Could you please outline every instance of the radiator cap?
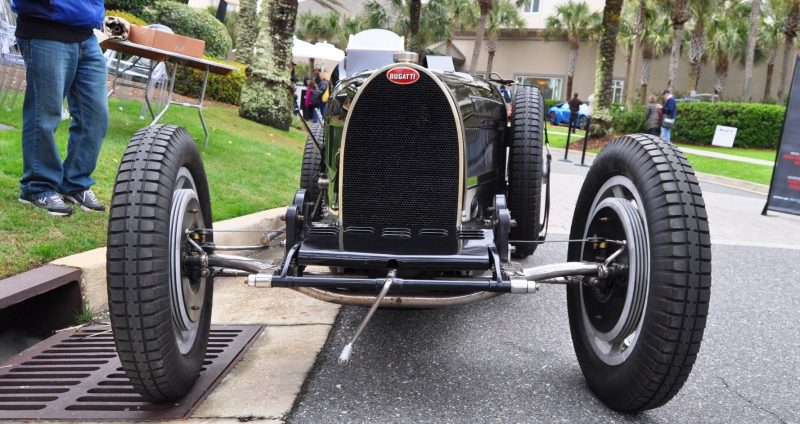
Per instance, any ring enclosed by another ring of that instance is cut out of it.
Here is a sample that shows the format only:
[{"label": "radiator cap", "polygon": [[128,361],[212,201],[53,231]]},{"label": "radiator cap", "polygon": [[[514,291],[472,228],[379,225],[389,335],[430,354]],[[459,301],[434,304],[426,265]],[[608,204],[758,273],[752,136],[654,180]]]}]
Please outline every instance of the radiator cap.
[{"label": "radiator cap", "polygon": [[417,53],[406,51],[401,52],[394,52],[393,57],[394,63],[418,63],[419,58]]}]

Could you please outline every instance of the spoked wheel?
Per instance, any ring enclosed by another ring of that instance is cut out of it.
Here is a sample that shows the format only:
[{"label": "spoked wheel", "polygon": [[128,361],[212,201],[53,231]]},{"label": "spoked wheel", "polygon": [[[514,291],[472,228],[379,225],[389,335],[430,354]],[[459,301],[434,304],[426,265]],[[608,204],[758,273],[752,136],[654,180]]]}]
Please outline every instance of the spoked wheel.
[{"label": "spoked wheel", "polygon": [[[159,125],[140,130],[130,141],[118,172],[109,220],[107,273],[110,315],[118,355],[126,374],[137,391],[148,399],[156,401],[172,401],[183,397],[192,387],[199,373],[205,356],[209,333],[213,287],[212,277],[205,275],[197,268],[184,266],[184,257],[197,254],[188,238],[194,229],[211,228],[211,212],[206,177],[199,154],[191,138],[182,127]],[[212,240],[212,234],[194,233],[193,242],[198,245]]]},{"label": "spoked wheel", "polygon": [[508,169],[508,208],[516,224],[511,230],[510,239],[522,241],[521,243],[513,243],[516,257],[524,258],[534,253],[537,244],[528,242],[537,240],[540,232],[541,196],[544,172],[544,163],[542,151],[544,120],[544,100],[541,93],[537,88],[520,86],[514,98],[514,106],[512,114],[512,136],[509,150]]},{"label": "spoked wheel", "polygon": [[606,147],[592,165],[580,193],[574,215],[570,238],[591,240],[569,245],[569,259],[615,263],[627,267],[627,275],[600,279],[568,288],[567,295],[571,333],[577,357],[588,384],[601,400],[614,409],[633,412],[655,408],[671,400],[687,379],[697,355],[705,326],[710,290],[710,242],[707,219],[701,192],[692,168],[681,152],[652,135],[621,136]]}]

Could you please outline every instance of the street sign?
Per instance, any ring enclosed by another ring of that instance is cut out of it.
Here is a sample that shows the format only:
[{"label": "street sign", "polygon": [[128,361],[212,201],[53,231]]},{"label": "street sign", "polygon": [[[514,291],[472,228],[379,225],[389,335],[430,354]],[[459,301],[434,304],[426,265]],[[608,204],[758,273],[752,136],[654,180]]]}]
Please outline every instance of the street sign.
[{"label": "street sign", "polygon": [[716,146],[727,147],[733,147],[734,142],[737,131],[738,128],[719,125],[717,125],[714,136],[712,141],[712,145]]},{"label": "street sign", "polygon": [[786,108],[780,143],[777,153],[772,179],[768,196],[762,215],[768,210],[800,215],[800,80],[798,76],[798,67],[800,67],[800,56],[797,56],[788,103]]}]

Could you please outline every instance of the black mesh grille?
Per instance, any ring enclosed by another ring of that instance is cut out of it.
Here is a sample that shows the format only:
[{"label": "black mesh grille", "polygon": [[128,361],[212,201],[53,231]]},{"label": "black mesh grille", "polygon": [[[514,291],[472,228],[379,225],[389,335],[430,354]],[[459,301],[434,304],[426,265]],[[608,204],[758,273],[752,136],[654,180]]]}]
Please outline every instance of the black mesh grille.
[{"label": "black mesh grille", "polygon": [[[422,73],[416,84],[400,85],[390,82],[384,74],[375,78],[363,88],[349,119],[345,143],[342,200],[345,249],[378,251],[399,253],[409,248],[420,253],[420,244],[430,244],[430,239],[421,235],[420,230],[443,229],[455,240],[455,228],[457,220],[459,179],[459,152],[457,127],[447,95],[432,78]],[[395,237],[381,238],[386,229],[407,229],[412,238],[400,241]],[[351,227],[370,227],[375,230],[371,235],[346,232]]]}]

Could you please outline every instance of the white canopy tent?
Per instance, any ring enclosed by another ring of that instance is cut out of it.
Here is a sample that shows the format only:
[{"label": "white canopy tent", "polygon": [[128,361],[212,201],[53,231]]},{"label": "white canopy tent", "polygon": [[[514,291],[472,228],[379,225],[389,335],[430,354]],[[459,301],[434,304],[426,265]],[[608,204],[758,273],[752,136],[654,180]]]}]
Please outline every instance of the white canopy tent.
[{"label": "white canopy tent", "polygon": [[294,61],[313,59],[315,60],[315,66],[319,66],[324,70],[329,72],[343,59],[345,54],[342,50],[337,48],[332,44],[323,41],[313,44],[306,42],[295,37],[293,41],[292,53]]}]

